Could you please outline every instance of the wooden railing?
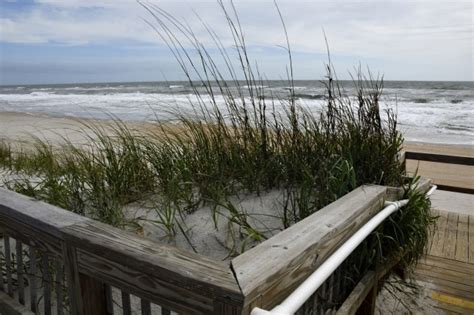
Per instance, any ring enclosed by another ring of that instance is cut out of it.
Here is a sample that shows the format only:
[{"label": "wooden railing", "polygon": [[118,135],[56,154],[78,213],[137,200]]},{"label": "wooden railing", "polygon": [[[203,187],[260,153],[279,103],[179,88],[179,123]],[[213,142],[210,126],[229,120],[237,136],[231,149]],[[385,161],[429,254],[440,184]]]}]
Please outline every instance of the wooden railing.
[{"label": "wooden railing", "polygon": [[[243,298],[238,285],[228,265],[173,247],[156,243],[128,232],[112,227],[4,189],[0,189],[0,230],[3,234],[4,248],[5,292],[11,296],[15,294],[20,304],[25,304],[23,284],[28,283],[30,311],[37,312],[39,303],[44,314],[51,314],[52,309],[59,314],[65,309],[72,314],[113,314],[113,291],[119,290],[122,301],[123,314],[131,314],[130,293],[141,299],[141,314],[151,314],[151,303],[157,304],[161,314],[168,314],[172,311],[188,314],[223,314],[240,313]],[[10,247],[12,237],[16,242],[16,255],[11,256]]]},{"label": "wooden railing", "polygon": [[[405,154],[405,160],[413,160],[430,162],[446,164],[452,164],[468,166],[474,166],[474,157],[458,156],[448,155],[427,153],[407,151]],[[474,194],[474,189],[468,187],[464,187],[448,185],[441,183],[436,183],[438,189],[443,190],[463,193]]]},{"label": "wooden railing", "polygon": [[[5,314],[26,312],[50,314],[110,314],[138,312],[142,314],[247,314],[256,306],[268,309],[278,304],[361,226],[382,208],[385,200],[400,198],[401,189],[379,186],[362,186],[312,215],[239,256],[229,263],[221,262],[150,240],[4,189],[0,189],[0,231],[4,240],[0,292],[0,311],[7,309]],[[342,265],[301,310],[301,314],[324,314],[336,311],[336,305],[341,305],[346,297],[350,296],[355,284],[347,282]]]}]

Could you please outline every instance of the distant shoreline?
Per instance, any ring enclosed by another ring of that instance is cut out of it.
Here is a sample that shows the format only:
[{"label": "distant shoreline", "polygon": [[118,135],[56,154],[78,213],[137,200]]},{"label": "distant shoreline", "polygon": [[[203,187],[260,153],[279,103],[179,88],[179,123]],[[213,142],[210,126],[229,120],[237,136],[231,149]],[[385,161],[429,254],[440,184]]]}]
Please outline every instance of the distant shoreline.
[{"label": "distant shoreline", "polygon": [[[79,141],[81,136],[79,131],[84,123],[96,123],[104,126],[111,123],[112,119],[102,119],[75,117],[67,117],[42,113],[1,112],[0,113],[0,140],[11,142],[19,142],[24,143],[32,140],[30,135],[43,136],[54,144],[62,139],[60,137],[65,135],[72,137],[72,141]],[[404,149],[415,150],[422,152],[468,156],[474,157],[474,144],[450,144],[406,139],[404,143]],[[135,129],[141,129],[148,130],[156,125],[149,121],[139,120],[126,120],[125,123]]]}]

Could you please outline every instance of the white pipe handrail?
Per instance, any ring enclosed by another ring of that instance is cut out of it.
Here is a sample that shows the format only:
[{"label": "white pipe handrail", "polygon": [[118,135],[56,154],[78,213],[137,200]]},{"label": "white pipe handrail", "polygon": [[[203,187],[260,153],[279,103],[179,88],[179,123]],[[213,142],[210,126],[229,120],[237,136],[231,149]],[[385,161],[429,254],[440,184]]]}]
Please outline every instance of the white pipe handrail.
[{"label": "white pipe handrail", "polygon": [[[386,207],[378,213],[354,234],[339,248],[315,271],[294,291],[279,305],[274,308],[270,311],[264,310],[256,307],[252,310],[251,315],[293,315],[306,301],[330,276],[367,236],[389,216],[396,211],[408,203],[408,199],[385,203]],[[438,186],[433,185],[426,195],[431,195]]]}]

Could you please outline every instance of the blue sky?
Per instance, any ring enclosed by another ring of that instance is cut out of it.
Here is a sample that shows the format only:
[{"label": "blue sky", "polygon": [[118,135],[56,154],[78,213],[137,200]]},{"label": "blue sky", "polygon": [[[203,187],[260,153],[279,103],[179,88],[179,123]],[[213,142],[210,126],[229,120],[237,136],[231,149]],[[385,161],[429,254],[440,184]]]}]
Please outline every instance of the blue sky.
[{"label": "blue sky", "polygon": [[[340,78],[349,78],[347,72],[359,63],[385,75],[387,80],[473,80],[473,6],[471,1],[455,0],[399,0],[395,1],[375,0],[330,0],[325,1],[279,0],[278,4],[284,17],[293,52],[296,79],[322,79],[326,52],[323,27],[329,41],[332,57]],[[184,77],[172,55],[145,20],[152,21],[151,16],[134,0],[0,0],[0,84],[31,84],[128,81],[178,80]],[[271,0],[235,0],[252,60],[258,62],[260,70],[270,79],[284,78],[287,61],[285,51],[277,46],[284,45],[285,40],[278,14]],[[206,46],[212,48],[211,38],[195,15],[196,12],[217,34],[226,46],[232,49],[231,37],[222,14],[215,0],[161,1],[149,0],[187,23]]]}]

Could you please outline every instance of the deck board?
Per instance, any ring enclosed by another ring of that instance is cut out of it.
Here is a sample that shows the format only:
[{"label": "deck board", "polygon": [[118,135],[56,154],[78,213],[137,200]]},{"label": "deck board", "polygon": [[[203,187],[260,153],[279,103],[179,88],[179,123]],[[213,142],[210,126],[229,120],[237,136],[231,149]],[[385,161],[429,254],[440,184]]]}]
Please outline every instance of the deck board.
[{"label": "deck board", "polygon": [[414,273],[415,278],[430,292],[432,299],[436,301],[437,307],[449,313],[470,314],[474,314],[474,215],[437,210],[432,210],[432,213],[439,216],[436,227],[432,233],[426,249],[427,254],[419,261]]},{"label": "deck board", "polygon": [[458,217],[457,233],[456,240],[455,260],[466,262],[469,262],[469,238],[468,240],[469,224],[468,215],[463,214],[459,214]]},{"label": "deck board", "polygon": [[448,213],[447,223],[445,231],[445,240],[443,245],[442,256],[443,257],[447,258],[454,259],[455,255],[456,243],[457,232],[458,218],[458,214],[454,213]]},{"label": "deck board", "polygon": [[443,250],[447,225],[447,215],[442,215],[441,216],[442,212],[440,212],[440,217],[438,218],[435,230],[434,240],[430,251],[429,254],[435,256],[441,256]]},{"label": "deck board", "polygon": [[468,243],[469,252],[468,255],[469,263],[474,264],[474,215],[469,215],[469,224]]}]

